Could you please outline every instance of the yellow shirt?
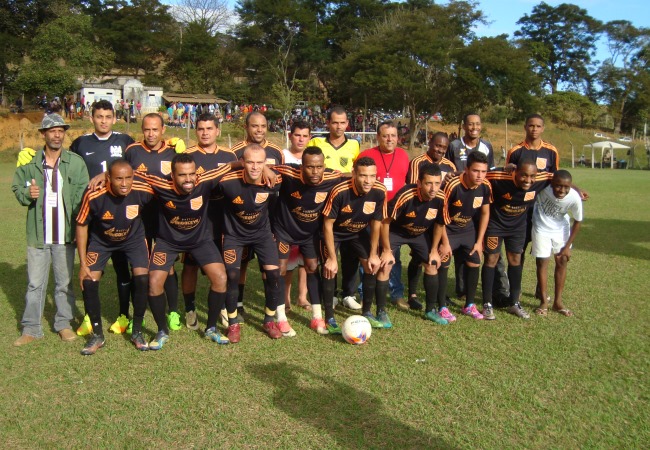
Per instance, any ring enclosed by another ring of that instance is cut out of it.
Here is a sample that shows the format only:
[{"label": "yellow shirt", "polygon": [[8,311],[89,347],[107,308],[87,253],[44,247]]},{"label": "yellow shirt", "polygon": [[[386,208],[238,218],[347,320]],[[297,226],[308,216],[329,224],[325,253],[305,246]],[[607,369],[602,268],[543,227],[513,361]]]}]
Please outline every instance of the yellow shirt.
[{"label": "yellow shirt", "polygon": [[323,152],[325,159],[325,166],[330,169],[339,171],[344,173],[351,172],[353,167],[353,164],[360,152],[359,142],[354,139],[346,139],[342,145],[337,148],[333,147],[329,141],[329,137],[314,137],[308,144],[308,146],[315,146],[320,148]]}]

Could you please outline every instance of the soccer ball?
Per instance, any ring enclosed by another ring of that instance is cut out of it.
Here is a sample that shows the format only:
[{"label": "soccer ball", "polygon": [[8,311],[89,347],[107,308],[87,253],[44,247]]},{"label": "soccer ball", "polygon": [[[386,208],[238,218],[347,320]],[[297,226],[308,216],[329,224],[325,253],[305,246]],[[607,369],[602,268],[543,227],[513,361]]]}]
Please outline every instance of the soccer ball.
[{"label": "soccer ball", "polygon": [[372,328],[369,322],[365,317],[358,315],[354,315],[347,318],[343,324],[342,329],[342,337],[349,343],[355,345],[363,344],[371,337]]}]

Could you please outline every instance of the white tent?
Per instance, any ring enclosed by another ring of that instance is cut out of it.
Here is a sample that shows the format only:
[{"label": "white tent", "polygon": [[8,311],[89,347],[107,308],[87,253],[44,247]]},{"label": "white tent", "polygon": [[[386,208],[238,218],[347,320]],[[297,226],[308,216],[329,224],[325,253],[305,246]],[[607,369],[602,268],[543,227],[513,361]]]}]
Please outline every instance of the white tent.
[{"label": "white tent", "polygon": [[589,144],[584,145],[583,147],[591,147],[592,151],[591,163],[593,169],[595,166],[595,150],[600,148],[601,152],[601,167],[604,159],[605,149],[610,150],[611,154],[610,162],[611,168],[614,168],[615,152],[616,149],[630,149],[630,147],[616,142],[610,141],[600,141],[600,142]]}]

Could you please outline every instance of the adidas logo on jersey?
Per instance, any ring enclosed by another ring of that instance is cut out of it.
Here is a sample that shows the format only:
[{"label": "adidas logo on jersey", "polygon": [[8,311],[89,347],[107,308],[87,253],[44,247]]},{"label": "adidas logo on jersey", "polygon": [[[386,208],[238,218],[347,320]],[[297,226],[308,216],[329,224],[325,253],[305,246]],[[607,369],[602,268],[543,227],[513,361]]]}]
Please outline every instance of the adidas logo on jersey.
[{"label": "adidas logo on jersey", "polygon": [[506,193],[506,194],[501,197],[507,200],[512,200],[512,197],[510,193]]},{"label": "adidas logo on jersey", "polygon": [[141,163],[137,168],[136,170],[142,172],[148,172],[148,170],[147,166],[143,163]]},{"label": "adidas logo on jersey", "polygon": [[461,207],[462,206],[462,202],[459,200],[457,200],[457,201],[453,203],[453,206]]},{"label": "adidas logo on jersey", "polygon": [[416,215],[415,211],[413,211],[408,213],[407,212],[406,217],[412,218],[416,217]]},{"label": "adidas logo on jersey", "polygon": [[205,170],[201,165],[196,171],[197,174],[200,175],[204,173],[205,171]]},{"label": "adidas logo on jersey", "polygon": [[237,204],[242,204],[245,202],[240,198],[242,197],[238,196],[233,200],[232,199],[232,203]]},{"label": "adidas logo on jersey", "polygon": [[302,196],[301,196],[299,191],[296,191],[292,193],[291,196],[297,199],[302,199]]},{"label": "adidas logo on jersey", "polygon": [[348,205],[344,206],[341,210],[343,212],[348,213],[352,213],[352,209],[351,209],[350,205]]},{"label": "adidas logo on jersey", "polygon": [[102,217],[102,220],[113,220],[114,218],[110,211],[106,211]]},{"label": "adidas logo on jersey", "polygon": [[174,203],[171,200],[169,201],[165,204],[165,208],[166,207],[170,209],[176,209],[176,207]]}]

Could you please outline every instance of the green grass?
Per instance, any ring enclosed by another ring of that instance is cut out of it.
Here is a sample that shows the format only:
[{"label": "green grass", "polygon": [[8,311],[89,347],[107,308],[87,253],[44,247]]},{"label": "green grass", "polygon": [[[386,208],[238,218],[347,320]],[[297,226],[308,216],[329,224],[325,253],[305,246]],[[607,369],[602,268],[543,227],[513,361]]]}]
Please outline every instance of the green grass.
[{"label": "green grass", "polygon": [[[650,270],[650,173],[642,171],[573,170],[575,182],[592,194],[585,206],[585,221],[570,264],[564,303],[576,313],[572,319],[555,314],[523,321],[498,310],[496,322],[482,323],[462,317],[454,325],[442,327],[423,321],[419,315],[390,310],[394,330],[375,330],[368,344],[358,347],[345,344],[340,337],[318,336],[308,328],[309,314],[296,308],[289,315],[299,336],[272,342],[261,332],[262,298],[257,270],[251,271],[246,300],[253,319],[244,326],[241,344],[220,347],[187,330],[176,332],[162,352],[137,353],[123,336],[107,335],[107,346],[92,357],[80,357],[81,341],[64,345],[51,329],[53,306],[49,296],[46,314],[46,339],[22,348],[13,348],[23,310],[26,283],[24,213],[9,191],[14,166],[1,164],[0,177],[7,188],[0,200],[0,247],[0,324],[0,347],[5,355],[0,370],[2,389],[0,420],[4,447],[85,447],[364,448],[647,448],[650,444],[648,392],[649,357],[647,296]],[[109,267],[102,283],[104,321],[107,327],[117,314],[114,273]],[[529,260],[524,273],[524,307],[533,309],[534,272]],[[197,302],[202,325],[206,318],[206,279],[201,279]],[[147,335],[153,335],[153,319],[147,314]]]}]

